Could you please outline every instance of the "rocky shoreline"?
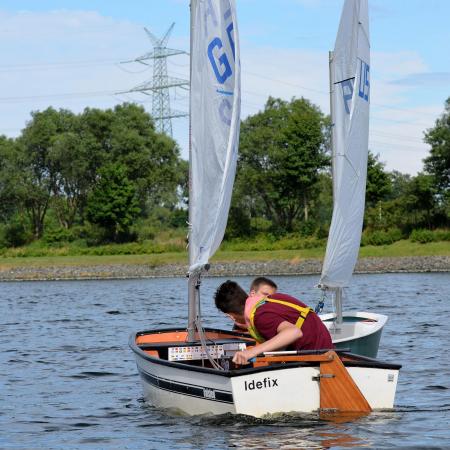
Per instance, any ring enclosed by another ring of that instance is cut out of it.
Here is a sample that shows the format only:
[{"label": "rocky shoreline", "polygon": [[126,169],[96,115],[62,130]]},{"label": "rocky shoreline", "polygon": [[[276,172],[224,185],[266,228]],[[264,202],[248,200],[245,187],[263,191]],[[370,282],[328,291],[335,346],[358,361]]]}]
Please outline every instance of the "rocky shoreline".
[{"label": "rocky shoreline", "polygon": [[[61,266],[31,267],[0,268],[0,281],[51,280],[120,279],[147,278],[162,277],[185,277],[187,265],[172,264],[157,266],[142,264],[127,265],[123,264],[112,264],[110,265]],[[270,275],[296,275],[317,274],[321,273],[322,261],[317,259],[293,260],[289,261],[274,260],[263,262],[215,262],[207,275],[220,277]],[[371,258],[359,259],[355,269],[355,273],[397,273],[406,272],[410,273],[431,272],[450,272],[450,256],[425,256],[421,257]]]}]

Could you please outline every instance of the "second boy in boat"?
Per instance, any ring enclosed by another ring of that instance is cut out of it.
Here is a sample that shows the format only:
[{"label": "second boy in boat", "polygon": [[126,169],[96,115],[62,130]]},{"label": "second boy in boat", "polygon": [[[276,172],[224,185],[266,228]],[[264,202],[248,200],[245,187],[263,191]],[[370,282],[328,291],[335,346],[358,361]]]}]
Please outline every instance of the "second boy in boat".
[{"label": "second boy in boat", "polygon": [[236,323],[245,323],[251,335],[258,343],[255,347],[239,352],[234,355],[233,361],[238,364],[247,364],[248,360],[264,352],[286,349],[293,350],[333,349],[332,340],[327,328],[316,314],[302,302],[295,298],[285,294],[274,293],[267,296],[255,295],[256,291],[248,297],[245,291],[235,282],[228,280],[217,288],[215,296],[215,303],[218,309],[233,318]]},{"label": "second boy in boat", "polygon": [[[268,278],[262,276],[254,279],[251,284],[249,294],[249,296],[256,296],[260,298],[269,296],[276,293],[277,289],[276,283],[272,280]],[[247,332],[248,330],[247,324],[243,322],[236,322],[233,317],[228,314],[230,318],[234,320],[234,326],[232,330],[234,331]]]}]

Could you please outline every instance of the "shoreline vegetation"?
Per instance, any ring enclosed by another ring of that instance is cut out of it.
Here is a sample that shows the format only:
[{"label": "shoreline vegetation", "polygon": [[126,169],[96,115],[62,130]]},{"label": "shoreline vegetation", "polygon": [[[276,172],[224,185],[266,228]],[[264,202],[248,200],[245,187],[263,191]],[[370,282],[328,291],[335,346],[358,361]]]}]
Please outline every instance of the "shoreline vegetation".
[{"label": "shoreline vegetation", "polygon": [[[189,162],[181,158],[179,146],[173,139],[155,129],[153,119],[141,105],[125,103],[104,110],[86,107],[81,113],[50,107],[42,111],[35,111],[18,137],[0,136],[0,280],[106,279],[163,276],[184,276],[187,269],[186,235],[188,231]],[[243,120],[240,129],[239,158],[225,233],[220,250],[212,259],[211,276],[318,273],[323,259],[333,210],[331,158],[329,154],[330,120],[318,107],[304,98],[287,101],[269,96],[263,110]],[[421,172],[414,176],[387,170],[378,155],[369,151],[368,157],[364,223],[357,272],[449,270],[450,242],[450,183],[448,165],[450,126],[450,101],[448,97],[443,114],[436,118],[435,126],[426,131],[424,141],[431,147]]]},{"label": "shoreline vegetation", "polygon": [[[187,252],[167,252],[155,254],[94,255],[25,257],[0,257],[0,281],[55,280],[124,279],[164,277],[182,277],[186,275],[187,267]],[[321,270],[323,257],[325,248],[317,248],[296,250],[248,251],[219,251],[212,260],[211,269],[205,276],[217,276],[296,275],[319,274]],[[406,240],[383,246],[365,246],[361,248],[355,273],[432,272],[450,272],[450,242],[415,243]]]}]

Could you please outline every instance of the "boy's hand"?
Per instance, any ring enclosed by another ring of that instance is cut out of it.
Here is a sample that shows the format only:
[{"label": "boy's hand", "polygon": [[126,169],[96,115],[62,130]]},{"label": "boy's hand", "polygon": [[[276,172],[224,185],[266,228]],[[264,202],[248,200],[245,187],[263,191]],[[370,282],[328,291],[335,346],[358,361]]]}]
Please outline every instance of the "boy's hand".
[{"label": "boy's hand", "polygon": [[278,327],[277,331],[277,335],[270,339],[249,349],[235,353],[233,358],[233,362],[240,365],[248,364],[249,360],[254,357],[265,352],[283,349],[303,336],[301,330],[291,323],[287,321],[283,321]]},{"label": "boy's hand", "polygon": [[254,354],[249,350],[243,350],[245,351],[240,351],[235,353],[232,361],[237,364],[242,365],[248,364],[249,360],[254,357]]}]

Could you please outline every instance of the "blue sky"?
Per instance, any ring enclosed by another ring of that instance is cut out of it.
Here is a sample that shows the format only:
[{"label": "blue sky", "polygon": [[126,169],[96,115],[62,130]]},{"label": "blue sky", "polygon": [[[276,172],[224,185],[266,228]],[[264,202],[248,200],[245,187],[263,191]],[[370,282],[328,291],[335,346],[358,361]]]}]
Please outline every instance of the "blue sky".
[{"label": "blue sky", "polygon": [[[122,65],[121,61],[132,59],[152,49],[143,29],[145,25],[157,35],[162,35],[172,22],[177,22],[168,46],[188,51],[189,42],[189,0],[58,0],[1,0],[0,6],[0,134],[16,136],[30,117],[30,111],[44,109],[50,105],[79,112],[86,106],[106,108],[122,101],[137,101],[151,111],[151,101],[140,94],[118,94],[152,78],[151,69],[135,64]],[[388,169],[414,174],[422,169],[422,160],[429,150],[422,140],[424,130],[431,127],[442,112],[445,99],[450,96],[450,28],[447,21],[450,16],[450,1],[444,0],[369,0],[372,54],[371,69],[372,97],[370,135],[370,148],[385,162]],[[287,99],[304,96],[317,104],[325,113],[329,113],[327,51],[333,48],[343,0],[237,0],[241,48],[242,76],[242,112],[244,117],[261,109],[269,95]],[[173,123],[174,137],[180,144],[183,156],[187,157],[188,127],[187,119],[175,119]],[[187,77],[189,62],[187,56],[177,56],[168,61],[169,74],[176,77]],[[184,90],[172,92],[172,105],[174,109],[187,111],[188,98]]]}]

